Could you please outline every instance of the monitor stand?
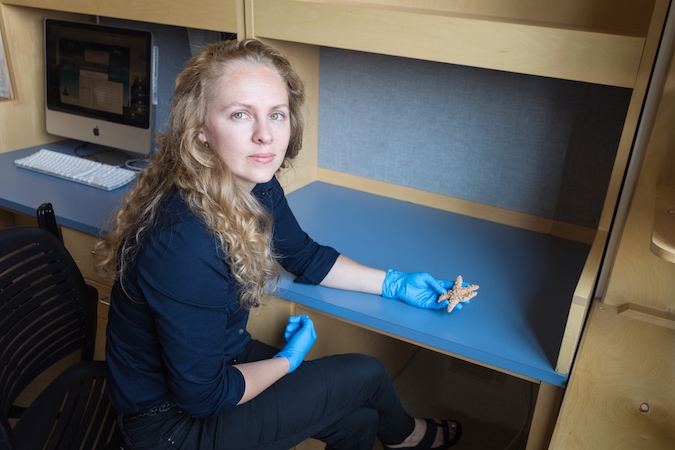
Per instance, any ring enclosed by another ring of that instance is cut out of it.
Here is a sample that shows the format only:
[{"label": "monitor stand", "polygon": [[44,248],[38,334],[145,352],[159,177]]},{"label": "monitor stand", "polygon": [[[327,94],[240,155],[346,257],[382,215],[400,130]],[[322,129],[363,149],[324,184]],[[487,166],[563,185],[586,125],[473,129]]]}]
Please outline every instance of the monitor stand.
[{"label": "monitor stand", "polygon": [[145,156],[138,154],[134,154],[130,152],[111,147],[105,146],[98,144],[87,143],[83,142],[75,151],[75,155],[85,159],[96,161],[105,164],[116,166],[124,166],[127,161],[143,158]]}]

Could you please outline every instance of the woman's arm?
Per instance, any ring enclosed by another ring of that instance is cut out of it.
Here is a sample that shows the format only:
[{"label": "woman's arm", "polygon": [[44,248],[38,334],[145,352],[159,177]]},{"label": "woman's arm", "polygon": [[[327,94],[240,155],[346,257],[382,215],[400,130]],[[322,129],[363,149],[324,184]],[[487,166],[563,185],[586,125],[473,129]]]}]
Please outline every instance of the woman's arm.
[{"label": "woman's arm", "polygon": [[[273,179],[269,187],[269,194],[260,198],[272,213],[275,225],[275,248],[281,256],[280,263],[288,271],[297,276],[295,281],[300,283],[317,284],[327,287],[360,292],[398,299],[417,307],[435,309],[445,308],[449,305],[447,300],[438,301],[439,296],[444,294],[453,287],[454,282],[436,279],[430,274],[422,272],[408,273],[391,270],[385,271],[361,264],[341,254],[329,247],[319,245],[308,236],[301,228],[289,207],[278,181]],[[475,292],[476,287],[469,290]]]},{"label": "woman's arm", "polygon": [[284,332],[284,338],[286,345],[271,359],[233,366],[242,373],[245,381],[244,393],[238,404],[244,403],[258,395],[286,374],[295,370],[302,362],[316,340],[317,336],[313,323],[308,315],[290,316]]},{"label": "woman's arm", "polygon": [[467,302],[477,294],[478,286],[473,284],[463,283],[460,278],[455,282],[436,279],[426,272],[406,273],[392,270],[384,271],[363,265],[341,254],[320,285],[328,287],[362,292],[400,300],[413,306],[426,309],[439,309],[448,308],[450,297],[444,298],[438,297],[452,290],[458,296],[449,310],[462,308],[461,302]]},{"label": "woman's arm", "polygon": [[359,263],[343,255],[340,255],[333,266],[320,285],[333,288],[356,291],[378,295],[382,295],[382,286],[386,273],[385,271],[367,266]]},{"label": "woman's arm", "polygon": [[288,373],[290,366],[288,358],[272,358],[264,360],[247,363],[238,364],[233,366],[242,373],[245,381],[245,388],[244,393],[238,405],[242,404],[254,398],[281,378]]}]

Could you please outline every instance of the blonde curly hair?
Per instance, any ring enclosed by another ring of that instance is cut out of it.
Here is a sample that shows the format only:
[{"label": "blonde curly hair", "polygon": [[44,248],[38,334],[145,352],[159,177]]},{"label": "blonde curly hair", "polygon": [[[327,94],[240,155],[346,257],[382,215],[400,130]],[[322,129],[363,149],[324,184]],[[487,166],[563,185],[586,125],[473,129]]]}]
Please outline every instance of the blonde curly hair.
[{"label": "blonde curly hair", "polygon": [[241,41],[224,41],[206,45],[191,58],[176,80],[168,132],[156,134],[159,150],[150,157],[148,167],[139,174],[136,186],[125,195],[115,214],[110,232],[95,247],[96,266],[99,272],[110,279],[122,278],[129,263],[135,257],[147,231],[151,228],[162,200],[176,188],[192,211],[205,222],[206,226],[218,239],[234,276],[241,286],[240,305],[248,309],[259,302],[279,276],[272,246],[272,222],[267,212],[251,193],[238,188],[231,172],[214,151],[199,141],[198,136],[205,123],[209,102],[215,97],[219,79],[234,65],[249,64],[262,64],[275,70],[285,82],[288,91],[291,126],[290,140],[281,168],[288,167],[301,148],[304,123],[302,112],[305,97],[303,83],[286,58],[277,50],[256,40],[250,39]]}]

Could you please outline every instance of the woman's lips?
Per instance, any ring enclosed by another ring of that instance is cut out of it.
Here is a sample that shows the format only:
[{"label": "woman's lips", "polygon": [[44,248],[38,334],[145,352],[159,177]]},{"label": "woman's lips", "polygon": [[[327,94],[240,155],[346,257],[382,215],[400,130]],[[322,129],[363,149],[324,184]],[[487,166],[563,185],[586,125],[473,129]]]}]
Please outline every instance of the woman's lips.
[{"label": "woman's lips", "polygon": [[252,159],[256,162],[262,164],[267,164],[271,162],[275,159],[275,155],[270,153],[267,153],[263,154],[256,154],[251,156],[251,160]]}]

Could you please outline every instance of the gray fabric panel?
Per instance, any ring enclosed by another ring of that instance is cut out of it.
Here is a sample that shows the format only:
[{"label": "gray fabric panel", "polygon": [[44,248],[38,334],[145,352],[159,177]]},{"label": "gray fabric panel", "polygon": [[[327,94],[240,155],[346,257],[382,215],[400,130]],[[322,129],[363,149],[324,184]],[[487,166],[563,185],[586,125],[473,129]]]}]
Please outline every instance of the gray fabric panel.
[{"label": "gray fabric panel", "polygon": [[326,168],[540,216],[554,218],[587,226],[596,226],[607,182],[631,90],[445,64],[328,48],[321,48],[319,132],[319,166]]}]

